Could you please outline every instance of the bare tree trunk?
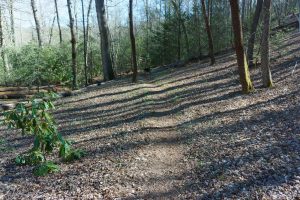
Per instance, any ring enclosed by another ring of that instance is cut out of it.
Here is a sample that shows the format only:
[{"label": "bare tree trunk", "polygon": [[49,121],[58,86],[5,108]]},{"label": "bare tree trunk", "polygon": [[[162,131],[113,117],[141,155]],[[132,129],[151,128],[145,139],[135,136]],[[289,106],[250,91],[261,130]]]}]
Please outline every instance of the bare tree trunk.
[{"label": "bare tree trunk", "polygon": [[264,0],[263,7],[264,16],[263,23],[262,45],[261,48],[261,64],[262,76],[263,86],[266,87],[272,87],[273,85],[272,78],[271,74],[269,60],[270,62],[269,53],[269,43],[270,23],[270,14],[271,0]]},{"label": "bare tree trunk", "polygon": [[15,30],[14,15],[14,0],[9,0],[9,5],[10,21],[10,26],[11,26],[10,28],[11,40],[14,46],[16,42],[15,35]]},{"label": "bare tree trunk", "polygon": [[250,74],[247,63],[246,57],[244,53],[242,30],[241,25],[240,16],[239,5],[238,0],[230,0],[232,20],[235,42],[235,47],[237,58],[238,67],[241,85],[242,85],[242,90],[244,93],[248,93],[252,91],[253,87],[252,82],[250,78]]},{"label": "bare tree trunk", "polygon": [[77,4],[77,0],[72,1],[74,2],[73,10],[74,14],[75,30],[76,39],[78,42],[79,38],[79,32],[78,19]]},{"label": "bare tree trunk", "polygon": [[82,14],[82,19],[83,31],[83,35],[84,39],[83,37],[84,49],[83,53],[84,61],[84,68],[85,82],[85,86],[89,85],[88,84],[88,77],[87,72],[88,68],[87,59],[87,41],[86,34],[85,17],[84,0],[81,0]]},{"label": "bare tree trunk", "polygon": [[1,56],[3,64],[4,74],[4,82],[7,87],[7,67],[5,59],[4,48],[4,42],[3,33],[2,18],[3,18],[2,13],[2,6],[0,6],[0,46]]},{"label": "bare tree trunk", "polygon": [[62,33],[60,23],[60,21],[58,9],[57,0],[54,0],[55,4],[55,8],[57,21],[59,33],[60,44],[62,44],[63,40],[62,37]]},{"label": "bare tree trunk", "polygon": [[263,0],[257,0],[257,3],[255,12],[251,27],[249,40],[248,41],[248,47],[247,56],[250,68],[253,64],[253,59],[254,47],[256,35],[256,33],[262,8]]},{"label": "bare tree trunk", "polygon": [[[166,40],[167,40],[166,34],[166,30],[163,26],[163,42],[164,46],[163,44],[162,54],[162,58],[163,59],[162,61],[164,65],[166,62],[167,53],[166,46],[166,42],[167,44]],[[164,1],[164,17],[166,21],[168,16],[167,12],[168,8],[167,10],[167,3],[168,2]]]},{"label": "bare tree trunk", "polygon": [[212,66],[215,62],[214,51],[213,41],[210,25],[208,17],[206,10],[205,1],[203,0],[201,0],[202,6],[202,10],[203,16],[205,20],[206,30],[208,37],[209,49],[209,53],[211,60],[211,64]]},{"label": "bare tree trunk", "polygon": [[[180,20],[181,19],[177,20],[177,27],[178,25],[177,34],[177,59],[180,60],[181,60],[181,24]],[[178,18],[180,17],[179,15]],[[172,2],[174,2],[173,0]],[[179,3],[180,5],[180,2]]]},{"label": "bare tree trunk", "polygon": [[49,39],[49,46],[51,44],[53,35],[54,24],[56,19],[56,16],[54,16],[50,30]]},{"label": "bare tree trunk", "polygon": [[245,13],[246,1],[244,0],[242,0],[242,21],[240,22],[244,23],[245,21]]},{"label": "bare tree trunk", "polygon": [[[173,0],[172,3],[175,10],[177,14],[179,26],[181,27],[182,27],[182,28],[184,35],[186,46],[186,50],[187,50],[186,52],[189,57],[190,54],[190,50],[188,36],[186,27],[183,18],[182,20],[181,7],[181,2],[178,2],[178,6],[177,3]],[[181,33],[181,28],[179,30]],[[181,26],[180,25],[181,23]],[[180,36],[181,38],[181,35]]]},{"label": "bare tree trunk", "polygon": [[37,15],[37,11],[36,4],[35,0],[31,0],[31,5],[33,13],[35,23],[36,27],[37,36],[38,40],[38,44],[41,48],[42,47],[42,43],[41,30],[39,20]]},{"label": "bare tree trunk", "polygon": [[188,37],[188,33],[186,28],[185,23],[181,16],[181,13],[180,15],[180,20],[182,24],[182,27],[184,35],[186,46],[186,51],[188,58],[190,55],[190,47]]},{"label": "bare tree trunk", "polygon": [[104,77],[105,82],[106,81],[114,79],[115,77],[114,71],[112,65],[112,61],[110,55],[110,48],[108,36],[108,26],[107,26],[105,10],[104,0],[95,0],[96,5],[96,9],[97,13],[98,23],[101,39],[101,45],[102,61]]},{"label": "bare tree trunk", "polygon": [[199,13],[197,2],[199,1],[195,0],[194,1],[194,9],[195,21],[197,29],[198,43],[198,50],[200,60],[202,56],[202,51],[201,36],[201,25]]},{"label": "bare tree trunk", "polygon": [[136,51],[136,47],[134,31],[133,22],[133,7],[132,9],[133,0],[129,0],[129,21],[130,37],[131,43],[132,57],[133,73],[132,82],[136,83],[137,81],[137,66]]},{"label": "bare tree trunk", "polygon": [[[146,51],[148,55],[149,52],[149,4],[148,0],[145,0],[145,5],[146,21]],[[148,63],[148,58],[147,61]]]},{"label": "bare tree trunk", "polygon": [[89,84],[92,80],[91,66],[88,61],[89,55],[88,56],[89,52],[88,54],[89,50],[88,52],[89,46],[89,32],[90,26],[89,21],[90,15],[92,4],[92,2],[94,1],[90,0],[89,3],[87,14],[86,21],[87,21],[86,26],[86,58],[87,64],[88,74],[87,72],[88,76],[88,82]]},{"label": "bare tree trunk", "polygon": [[212,14],[211,16],[212,6],[212,0],[207,0],[207,9],[205,10],[207,10],[206,14],[208,18],[209,24],[211,24],[211,18]]},{"label": "bare tree trunk", "polygon": [[70,25],[71,41],[72,47],[72,68],[73,80],[72,85],[73,89],[77,89],[77,55],[77,45],[75,32],[74,27],[74,19],[72,13],[71,4],[71,0],[67,0],[68,11],[69,15]]}]

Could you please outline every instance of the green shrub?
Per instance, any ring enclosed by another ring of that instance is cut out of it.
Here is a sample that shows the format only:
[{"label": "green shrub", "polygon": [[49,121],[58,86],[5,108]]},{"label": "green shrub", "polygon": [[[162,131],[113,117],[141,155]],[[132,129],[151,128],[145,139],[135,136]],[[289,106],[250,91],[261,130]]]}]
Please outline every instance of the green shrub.
[{"label": "green shrub", "polygon": [[47,162],[46,155],[53,152],[55,149],[59,149],[59,157],[68,162],[82,158],[84,156],[84,152],[80,150],[76,150],[72,149],[70,142],[64,139],[61,134],[58,133],[56,123],[54,119],[51,115],[49,111],[55,109],[54,105],[52,101],[58,96],[54,93],[44,93],[36,95],[30,102],[30,104],[19,103],[14,110],[9,111],[4,114],[5,118],[5,122],[9,128],[14,128],[22,130],[22,135],[30,135],[34,136],[34,140],[33,147],[29,152],[23,155],[19,155],[15,160],[16,164],[21,165],[38,165],[38,167],[34,173],[35,174],[41,174],[45,175],[46,172],[56,172],[58,167],[53,168],[54,163]]},{"label": "green shrub", "polygon": [[16,48],[5,50],[7,51],[8,59],[12,67],[8,80],[9,83],[15,85],[36,85],[40,84],[44,85],[49,84],[65,83],[69,83],[72,78],[70,62],[71,58],[70,57],[71,54],[68,45],[63,45],[59,47],[55,46],[47,46],[40,48],[35,44],[30,44],[23,46],[19,49],[14,49]]}]

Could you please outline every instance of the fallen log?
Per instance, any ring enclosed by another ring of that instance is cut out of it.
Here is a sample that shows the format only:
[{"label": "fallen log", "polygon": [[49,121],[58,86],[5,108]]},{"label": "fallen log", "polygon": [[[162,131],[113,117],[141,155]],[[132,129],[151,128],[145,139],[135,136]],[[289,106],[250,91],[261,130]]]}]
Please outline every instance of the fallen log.
[{"label": "fallen log", "polygon": [[26,87],[0,87],[0,92],[4,92],[17,91],[28,91],[30,90]]}]

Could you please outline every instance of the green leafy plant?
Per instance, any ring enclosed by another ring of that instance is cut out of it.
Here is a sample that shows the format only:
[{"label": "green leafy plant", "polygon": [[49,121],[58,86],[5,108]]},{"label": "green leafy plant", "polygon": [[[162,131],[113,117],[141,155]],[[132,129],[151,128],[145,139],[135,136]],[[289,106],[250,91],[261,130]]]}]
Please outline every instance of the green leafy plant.
[{"label": "green leafy plant", "polygon": [[50,173],[60,172],[58,171],[60,171],[60,169],[57,165],[50,161],[46,161],[48,162],[45,162],[39,165],[35,168],[33,173],[35,174],[33,175],[40,176],[44,176]]},{"label": "green leafy plant", "polygon": [[40,93],[27,103],[29,104],[19,103],[14,110],[9,111],[4,114],[5,118],[5,122],[9,128],[21,129],[22,135],[30,135],[34,137],[33,148],[26,154],[17,156],[15,160],[16,164],[21,165],[35,165],[39,166],[35,170],[34,174],[38,175],[57,171],[58,166],[54,167],[52,162],[47,161],[46,155],[53,152],[56,149],[58,149],[59,157],[68,162],[82,158],[84,155],[84,151],[72,149],[70,142],[64,139],[60,133],[58,132],[56,123],[50,112],[51,110],[55,109],[53,101],[58,95],[54,93]]},{"label": "green leafy plant", "polygon": [[34,165],[41,164],[39,163],[45,162],[45,158],[44,154],[40,151],[39,150],[35,150],[30,152],[29,153],[24,155],[20,155],[16,157],[15,161],[17,165]]}]

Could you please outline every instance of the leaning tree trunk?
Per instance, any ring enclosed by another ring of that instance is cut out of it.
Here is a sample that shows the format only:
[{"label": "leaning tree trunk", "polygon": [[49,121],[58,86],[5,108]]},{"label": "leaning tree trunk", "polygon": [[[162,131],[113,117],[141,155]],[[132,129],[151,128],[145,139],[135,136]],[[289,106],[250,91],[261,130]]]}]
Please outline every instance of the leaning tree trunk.
[{"label": "leaning tree trunk", "polygon": [[73,89],[77,89],[77,55],[77,50],[76,37],[74,27],[74,19],[72,13],[71,4],[71,0],[67,0],[68,11],[69,15],[70,25],[71,41],[72,47],[72,70],[73,80],[72,85]]},{"label": "leaning tree trunk", "polygon": [[62,33],[61,28],[59,15],[58,10],[57,0],[54,0],[55,4],[55,9],[57,21],[58,28],[59,34],[60,43],[61,45],[63,41],[62,37]]},{"label": "leaning tree trunk", "polygon": [[107,26],[105,10],[104,0],[95,0],[96,5],[96,9],[97,13],[98,23],[101,39],[101,48],[102,60],[104,79],[106,81],[111,80],[115,78],[114,70],[113,69],[112,64],[112,60],[110,56],[110,48],[108,36],[108,26]]},{"label": "leaning tree trunk", "polygon": [[210,24],[209,21],[207,14],[205,5],[205,1],[203,0],[201,0],[202,6],[202,10],[203,16],[205,20],[206,30],[208,37],[209,49],[209,53],[211,60],[211,64],[212,66],[215,62],[214,52],[213,41],[211,30]]},{"label": "leaning tree trunk", "polygon": [[133,0],[129,0],[129,21],[130,37],[131,43],[132,57],[133,73],[132,82],[137,82],[137,72],[138,74],[137,67],[136,50],[136,46],[133,24],[133,7],[132,9]]},{"label": "leaning tree trunk", "polygon": [[31,0],[31,5],[33,13],[35,23],[36,27],[37,36],[38,40],[38,44],[41,48],[42,46],[41,30],[39,20],[37,15],[37,11],[36,4],[35,0]]},{"label": "leaning tree trunk", "polygon": [[239,6],[238,0],[230,0],[232,20],[235,42],[235,47],[237,58],[238,68],[240,79],[241,84],[242,86],[242,90],[244,93],[248,93],[252,91],[253,87],[252,82],[250,78],[250,74],[245,54],[244,55],[243,39],[242,32],[240,15]]},{"label": "leaning tree trunk", "polygon": [[263,9],[264,14],[263,25],[262,43],[261,52],[261,64],[262,76],[263,86],[266,87],[272,87],[273,85],[271,73],[270,69],[269,58],[269,47],[270,19],[270,12],[271,0],[264,0]]},{"label": "leaning tree trunk", "polygon": [[263,0],[257,0],[257,3],[255,12],[251,27],[249,40],[248,41],[248,47],[247,56],[250,68],[253,64],[253,59],[254,47],[256,35],[256,33],[262,8]]}]

